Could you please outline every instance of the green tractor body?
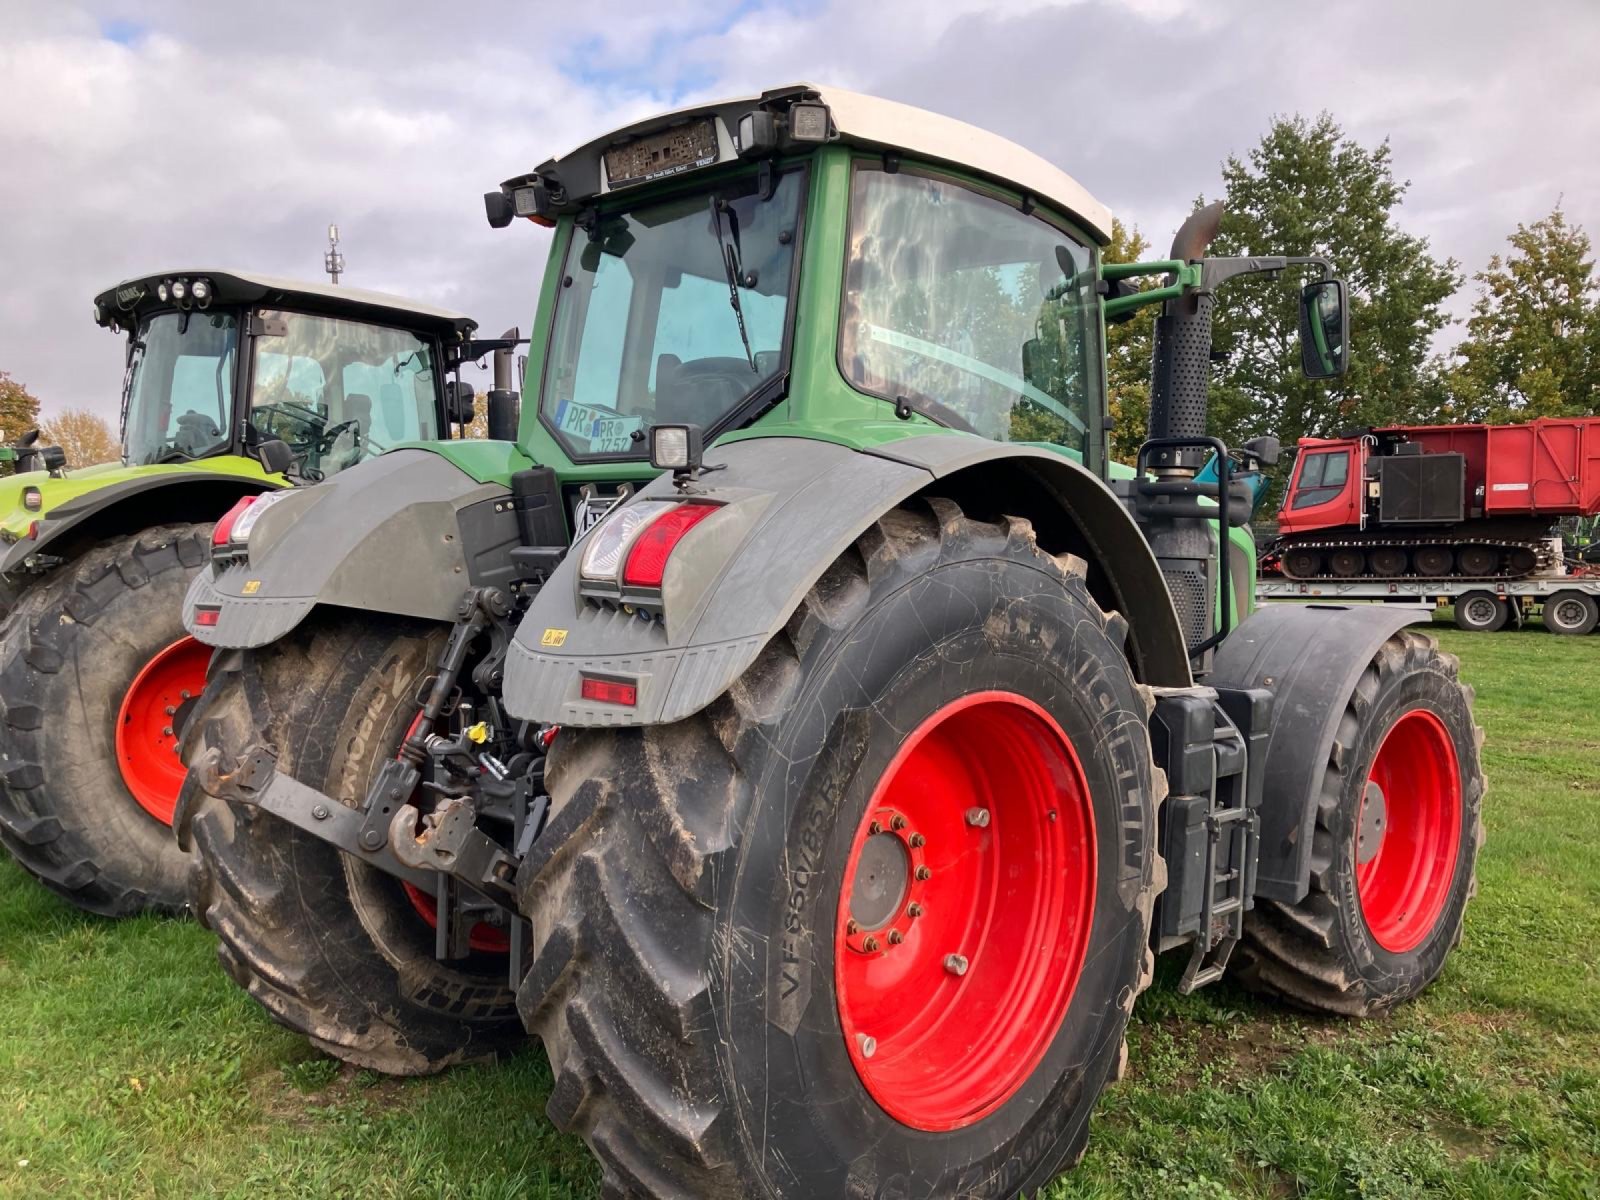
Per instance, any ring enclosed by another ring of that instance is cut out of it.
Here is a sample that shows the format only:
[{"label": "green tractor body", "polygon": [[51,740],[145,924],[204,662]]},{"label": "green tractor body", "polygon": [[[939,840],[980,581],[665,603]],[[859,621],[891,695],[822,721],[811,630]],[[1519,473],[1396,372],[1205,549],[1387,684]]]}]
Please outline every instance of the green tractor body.
[{"label": "green tractor body", "polygon": [[108,915],[182,908],[184,863],[167,826],[184,771],[176,752],[177,732],[202,689],[209,650],[184,635],[176,602],[209,553],[212,524],[243,500],[327,478],[396,443],[445,436],[450,421],[471,419],[443,378],[470,347],[474,323],[466,317],[377,293],[206,269],[126,280],[96,297],[96,322],[128,339],[121,416],[122,462],[67,467],[58,448],[36,446],[36,433],[10,452],[19,471],[0,480],[0,568],[9,612],[0,647],[0,750],[8,764],[0,797],[0,838],[21,864],[76,905]]},{"label": "green tractor body", "polygon": [[[261,510],[189,589],[185,626],[221,654],[184,744],[190,768],[175,825],[197,850],[195,905],[229,968],[276,1017],[354,1063],[411,1073],[491,1054],[525,1028],[543,1039],[555,1076],[550,1116],[587,1139],[617,1196],[1005,1196],[1034,1193],[1082,1152],[1094,1099],[1124,1063],[1124,1024],[1161,951],[1185,953],[1184,990],[1232,976],[1311,1011],[1369,1015],[1417,994],[1443,968],[1472,885],[1482,784],[1468,694],[1408,611],[1284,606],[1253,612],[1252,474],[1277,454],[1271,438],[1233,449],[1206,435],[1211,309],[1240,274],[1309,271],[1299,316],[1306,374],[1340,375],[1348,337],[1344,287],[1317,258],[1206,258],[1221,210],[1194,213],[1162,262],[1108,267],[1109,213],[1057,167],[984,131],[894,103],[803,85],[642,121],[550,161],[485,197],[491,225],[526,217],[555,228],[529,352],[517,444],[412,446]],[[1158,303],[1150,436],[1130,470],[1106,453],[1105,326]]]}]

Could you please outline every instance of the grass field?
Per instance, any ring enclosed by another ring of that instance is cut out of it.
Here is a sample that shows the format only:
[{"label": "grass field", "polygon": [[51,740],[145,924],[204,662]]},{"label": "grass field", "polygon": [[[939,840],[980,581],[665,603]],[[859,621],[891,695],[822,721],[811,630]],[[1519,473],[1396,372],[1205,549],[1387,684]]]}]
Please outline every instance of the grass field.
[{"label": "grass field", "polygon": [[[1142,999],[1131,1034],[1131,1075],[1102,1101],[1085,1164],[1048,1191],[1049,1200],[1094,1197],[1600,1197],[1600,637],[1562,639],[1537,630],[1488,636],[1439,631],[1478,691],[1478,718],[1488,731],[1487,844],[1463,945],[1438,983],[1417,1003],[1384,1021],[1338,1023],[1294,1017],[1225,986],[1186,999],[1173,992],[1170,973]],[[99,922],[54,901],[7,862],[0,865],[0,1196],[322,1196],[595,1197],[596,1175],[580,1142],[554,1134],[542,1116],[550,1075],[537,1049],[496,1068],[462,1070],[441,1080],[395,1082],[340,1067],[271,1022],[217,970],[210,934],[178,921]]]}]

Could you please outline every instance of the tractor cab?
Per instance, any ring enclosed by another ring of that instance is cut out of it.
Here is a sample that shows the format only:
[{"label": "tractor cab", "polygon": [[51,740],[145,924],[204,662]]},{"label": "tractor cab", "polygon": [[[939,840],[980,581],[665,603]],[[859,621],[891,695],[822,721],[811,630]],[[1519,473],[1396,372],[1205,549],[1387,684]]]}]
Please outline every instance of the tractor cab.
[{"label": "tractor cab", "polygon": [[262,443],[281,441],[289,451],[285,474],[315,482],[402,441],[444,437],[445,371],[476,325],[470,318],[372,292],[212,271],[166,274],[127,281],[96,297],[96,322],[128,336],[122,404],[123,461],[131,467],[193,462],[228,454],[259,456]]}]

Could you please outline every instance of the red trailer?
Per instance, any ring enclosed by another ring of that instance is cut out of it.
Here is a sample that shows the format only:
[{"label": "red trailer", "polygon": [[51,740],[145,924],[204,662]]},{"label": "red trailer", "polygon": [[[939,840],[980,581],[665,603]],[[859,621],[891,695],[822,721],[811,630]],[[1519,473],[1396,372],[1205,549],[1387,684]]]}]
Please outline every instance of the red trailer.
[{"label": "red trailer", "polygon": [[1285,575],[1295,579],[1508,579],[1528,577],[1550,562],[1549,530],[1559,517],[1600,514],[1600,417],[1541,419],[1509,426],[1472,425],[1377,428],[1342,439],[1303,439],[1280,513],[1276,552]]}]

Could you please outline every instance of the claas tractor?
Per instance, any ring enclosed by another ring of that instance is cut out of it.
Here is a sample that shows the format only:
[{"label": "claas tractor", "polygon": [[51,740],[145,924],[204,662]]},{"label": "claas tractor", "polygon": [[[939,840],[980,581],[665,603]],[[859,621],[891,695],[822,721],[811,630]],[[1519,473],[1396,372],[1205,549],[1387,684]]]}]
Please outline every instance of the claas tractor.
[{"label": "claas tractor", "polygon": [[282,496],[285,487],[324,480],[396,443],[443,436],[448,418],[470,419],[470,412],[447,414],[446,368],[459,358],[475,326],[467,317],[382,294],[223,271],[172,271],[123,281],[95,298],[96,322],[127,339],[121,414],[122,461],[67,470],[53,447],[20,446],[17,474],[0,481],[0,566],[11,606],[0,639],[0,840],[26,870],[80,908],[111,916],[146,910],[179,911],[185,900],[185,867],[169,826],[184,770],[176,736],[202,689],[211,649],[187,637],[178,616],[188,580],[211,555],[213,524],[241,500]]},{"label": "claas tractor", "polygon": [[[1221,210],[1196,211],[1160,262],[1107,265],[1110,213],[1057,167],[999,137],[942,116],[831,88],[796,85],[633,123],[507,182],[485,200],[493,226],[525,218],[554,228],[514,444],[420,446],[386,455],[271,507],[197,578],[183,604],[187,628],[220,651],[188,735],[178,831],[196,847],[195,900],[229,970],[279,1019],[354,1062],[416,1072],[490,1053],[528,1029],[552,1063],[551,1119],[587,1140],[615,1197],[1006,1197],[1033,1193],[1082,1154],[1095,1098],[1126,1066],[1125,1025],[1161,951],[1183,955],[1182,990],[1229,977],[1312,1012],[1370,1016],[1418,994],[1443,968],[1472,890],[1484,785],[1469,692],[1408,610],[1285,606],[1252,611],[1251,474],[1273,448],[1233,449],[1206,434],[1211,311],[1230,278],[1302,272],[1302,362],[1312,377],[1337,376],[1347,357],[1345,288],[1320,259],[1206,257]],[[1107,456],[1104,327],[1157,304],[1150,435],[1131,470]]]}]

